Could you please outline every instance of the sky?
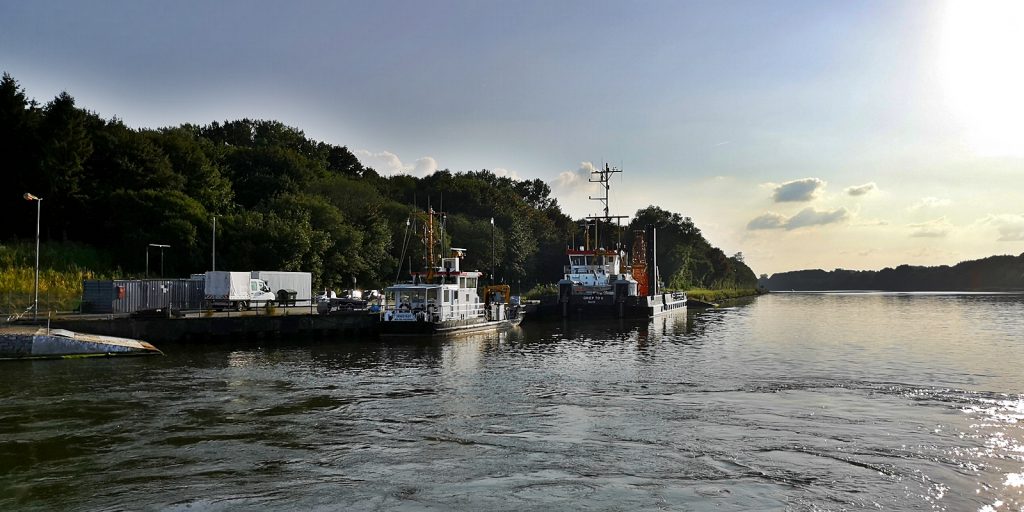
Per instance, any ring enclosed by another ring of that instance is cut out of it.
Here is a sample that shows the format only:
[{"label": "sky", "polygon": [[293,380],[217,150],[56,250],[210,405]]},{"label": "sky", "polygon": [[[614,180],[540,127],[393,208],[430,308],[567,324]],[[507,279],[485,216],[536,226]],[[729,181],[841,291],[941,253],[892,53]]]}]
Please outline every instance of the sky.
[{"label": "sky", "polygon": [[731,255],[739,251],[757,274],[809,268],[877,269],[903,264],[936,265],[1024,251],[1024,72],[1019,60],[1024,43],[1024,2],[1013,0],[929,1],[430,1],[147,1],[59,2],[0,1],[0,70],[9,73],[41,104],[68,90],[79,106],[141,129],[248,118],[273,119],[303,130],[310,138],[348,147],[366,165],[384,174],[487,169],[518,179],[547,181],[563,210],[577,218],[600,211],[588,172],[607,163],[624,171],[611,179],[611,213],[628,216],[651,204],[692,218],[708,240]]}]

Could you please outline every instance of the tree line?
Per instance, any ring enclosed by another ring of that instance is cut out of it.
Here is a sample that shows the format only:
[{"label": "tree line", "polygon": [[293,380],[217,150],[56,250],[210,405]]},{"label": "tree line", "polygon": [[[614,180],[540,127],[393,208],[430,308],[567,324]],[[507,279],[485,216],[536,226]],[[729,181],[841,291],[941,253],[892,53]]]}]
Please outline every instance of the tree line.
[{"label": "tree line", "polygon": [[[585,222],[566,216],[543,180],[515,180],[484,170],[457,172],[444,170],[422,177],[399,174],[386,177],[363,165],[346,147],[311,140],[300,130],[272,120],[247,119],[154,129],[133,129],[117,118],[105,119],[78,106],[66,91],[43,105],[28,97],[17,81],[5,73],[0,81],[0,178],[4,182],[0,211],[6,221],[0,231],[0,240],[27,240],[35,237],[35,207],[20,198],[25,191],[42,197],[42,239],[91,245],[107,252],[114,265],[137,276],[143,269],[148,244],[165,244],[166,274],[180,276],[209,269],[212,263],[213,226],[216,221],[216,261],[218,269],[268,269],[312,272],[318,287],[346,287],[354,281],[362,287],[381,287],[404,275],[409,266],[423,266],[418,238],[408,245],[407,222],[413,212],[432,208],[445,213],[445,235],[452,244],[468,249],[465,267],[489,271],[493,248],[496,279],[526,288],[560,279],[567,245],[585,237]],[[739,255],[730,258],[707,242],[689,218],[652,206],[638,211],[627,230],[659,225],[659,262],[664,282],[671,287],[753,287],[756,278]],[[629,234],[619,234],[627,250],[633,239]]]},{"label": "tree line", "polygon": [[843,290],[920,291],[1017,291],[1024,290],[1024,254],[1017,256],[1005,255],[961,262],[955,265],[927,266],[902,265],[877,271],[862,271],[839,269],[827,271],[821,269],[786,272],[761,277],[759,284],[770,290],[794,290],[798,291]]}]

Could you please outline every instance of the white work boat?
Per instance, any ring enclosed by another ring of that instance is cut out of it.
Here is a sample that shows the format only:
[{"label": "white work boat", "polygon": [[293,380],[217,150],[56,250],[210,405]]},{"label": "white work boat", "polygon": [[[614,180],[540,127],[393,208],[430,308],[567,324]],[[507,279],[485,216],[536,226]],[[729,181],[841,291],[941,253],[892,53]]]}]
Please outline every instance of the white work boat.
[{"label": "white work boat", "polygon": [[547,297],[535,310],[538,316],[557,316],[587,320],[610,318],[640,318],[651,317],[687,307],[687,298],[684,292],[661,291],[657,269],[656,233],[653,226],[648,230],[636,230],[630,259],[620,243],[614,249],[603,246],[599,230],[617,227],[618,222],[627,217],[610,215],[608,203],[609,177],[620,170],[610,168],[606,164],[603,170],[593,171],[592,182],[599,183],[604,190],[603,197],[590,198],[604,202],[604,215],[587,217],[585,245],[567,249],[568,264],[564,268],[564,278],[558,282],[558,297]]},{"label": "white work boat", "polygon": [[74,332],[69,330],[32,326],[0,327],[0,360],[50,359],[132,355],[162,355],[162,352],[148,342],[125,338]]},{"label": "white work boat", "polygon": [[405,336],[446,336],[470,332],[501,329],[518,325],[523,318],[519,306],[510,304],[510,288],[506,285],[485,286],[483,301],[478,292],[478,284],[482,273],[477,271],[461,271],[459,265],[464,249],[453,249],[452,257],[443,259],[441,268],[413,274],[413,282],[397,284],[385,289],[385,301],[381,317],[380,332],[382,337]]}]

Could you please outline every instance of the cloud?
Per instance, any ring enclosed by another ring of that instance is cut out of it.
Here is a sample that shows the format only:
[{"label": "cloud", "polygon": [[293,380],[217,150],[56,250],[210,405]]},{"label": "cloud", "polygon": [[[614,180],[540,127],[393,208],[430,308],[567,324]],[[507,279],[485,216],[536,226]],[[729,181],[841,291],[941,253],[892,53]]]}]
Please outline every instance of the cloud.
[{"label": "cloud", "polygon": [[980,220],[981,222],[995,226],[1000,235],[997,241],[1024,241],[1024,214],[991,214]]},{"label": "cloud", "polygon": [[873,182],[869,182],[862,185],[848,187],[844,190],[848,195],[853,196],[862,196],[867,194],[873,191],[878,189],[877,185]]},{"label": "cloud", "polygon": [[939,238],[946,237],[952,229],[952,225],[947,220],[945,216],[941,218],[926,222],[908,225],[915,230],[909,236],[919,238]]},{"label": "cloud", "polygon": [[788,218],[781,214],[770,212],[761,215],[751,220],[747,225],[747,230],[755,230],[778,229],[793,230],[806,227],[840,223],[847,221],[850,217],[850,212],[844,207],[833,210],[817,210],[811,207],[807,207],[793,216]]},{"label": "cloud", "polygon": [[787,221],[785,228],[788,230],[817,225],[824,225],[842,222],[848,219],[850,215],[848,210],[842,207],[831,211],[819,211],[813,208],[809,207],[802,210]]},{"label": "cloud", "polygon": [[519,181],[521,179],[515,171],[511,171],[503,168],[496,168],[494,169],[490,169],[491,173],[498,177],[507,177],[513,180]]},{"label": "cloud", "polygon": [[372,152],[365,150],[356,150],[352,153],[358,158],[363,166],[372,168],[382,175],[409,174],[420,176],[426,176],[438,170],[438,164],[434,158],[427,156],[416,159],[413,164],[406,164],[395,154],[388,151]]},{"label": "cloud", "polygon": [[413,174],[424,176],[434,173],[439,169],[436,161],[433,157],[427,157],[422,157],[416,160],[413,170]]},{"label": "cloud", "polygon": [[591,172],[598,171],[591,162],[581,162],[580,167],[574,171],[565,171],[559,174],[553,181],[549,183],[552,189],[565,192],[592,188],[594,184],[590,182]]},{"label": "cloud", "polygon": [[784,227],[787,220],[785,216],[774,212],[767,212],[749,221],[746,228],[749,230],[760,230],[781,228]]},{"label": "cloud", "polygon": [[906,209],[909,211],[915,211],[923,209],[937,208],[939,207],[951,205],[951,200],[945,198],[929,197],[924,197]]},{"label": "cloud", "polygon": [[803,202],[810,201],[816,198],[819,192],[826,186],[826,182],[817,178],[804,178],[804,179],[789,181],[776,186],[773,193],[773,198],[775,202]]}]

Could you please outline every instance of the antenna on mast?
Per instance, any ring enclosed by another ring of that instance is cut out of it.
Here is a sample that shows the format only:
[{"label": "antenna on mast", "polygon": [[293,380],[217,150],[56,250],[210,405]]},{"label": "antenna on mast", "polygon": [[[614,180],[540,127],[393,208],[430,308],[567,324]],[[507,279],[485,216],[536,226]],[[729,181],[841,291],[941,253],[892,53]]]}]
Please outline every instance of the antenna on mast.
[{"label": "antenna on mast", "polygon": [[597,183],[603,188],[603,195],[597,197],[589,196],[589,199],[599,201],[603,204],[604,216],[595,216],[587,217],[588,220],[594,220],[595,228],[595,250],[600,248],[599,226],[599,222],[603,221],[609,225],[613,218],[616,222],[617,227],[621,228],[620,221],[628,216],[610,216],[609,200],[610,178],[614,174],[623,172],[620,169],[611,167],[605,162],[604,169],[591,171],[591,176],[588,182]]}]

